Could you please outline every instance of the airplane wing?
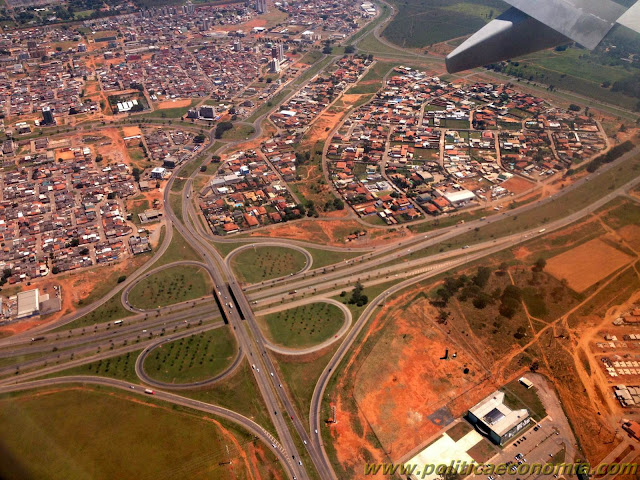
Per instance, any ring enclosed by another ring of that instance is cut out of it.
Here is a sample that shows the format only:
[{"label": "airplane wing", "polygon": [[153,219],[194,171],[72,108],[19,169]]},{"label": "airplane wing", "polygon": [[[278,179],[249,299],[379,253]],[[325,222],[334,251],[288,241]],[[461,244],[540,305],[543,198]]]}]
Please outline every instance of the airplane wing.
[{"label": "airplane wing", "polygon": [[562,44],[573,40],[592,51],[618,22],[640,33],[640,0],[629,9],[610,0],[504,0],[513,6],[473,35],[446,57],[447,70],[451,73],[505,60]]},{"label": "airplane wing", "polygon": [[508,4],[550,27],[576,42],[591,50],[597,46],[615,24],[618,18],[625,13],[626,8],[610,0],[505,0]]},{"label": "airplane wing", "polygon": [[618,19],[618,23],[635,31],[640,33],[640,0],[630,8]]}]

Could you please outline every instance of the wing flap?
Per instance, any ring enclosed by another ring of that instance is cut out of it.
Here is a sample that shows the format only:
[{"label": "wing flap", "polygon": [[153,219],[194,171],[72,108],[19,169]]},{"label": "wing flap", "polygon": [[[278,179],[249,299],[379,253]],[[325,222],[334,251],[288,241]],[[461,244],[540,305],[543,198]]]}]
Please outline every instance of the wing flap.
[{"label": "wing flap", "polygon": [[592,50],[598,45],[625,12],[625,7],[609,0],[504,0],[509,4],[521,11],[585,47]]},{"label": "wing flap", "polygon": [[640,33],[640,0],[631,7],[618,19],[618,23],[635,31],[636,32]]}]

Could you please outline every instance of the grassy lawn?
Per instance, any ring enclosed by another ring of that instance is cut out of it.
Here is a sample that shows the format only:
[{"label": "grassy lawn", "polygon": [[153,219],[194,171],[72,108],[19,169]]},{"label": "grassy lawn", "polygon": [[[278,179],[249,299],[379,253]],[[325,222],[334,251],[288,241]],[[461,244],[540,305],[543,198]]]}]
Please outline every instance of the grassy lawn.
[{"label": "grassy lawn", "polygon": [[300,59],[300,63],[305,63],[303,64],[311,65],[321,59],[323,55],[321,51],[319,50],[312,50],[308,52]]},{"label": "grassy lawn", "polygon": [[538,422],[546,416],[546,411],[536,392],[536,386],[528,389],[517,380],[514,380],[503,387],[503,391],[505,392],[505,397],[504,401],[506,405],[512,409],[516,409],[527,408],[532,418]]},{"label": "grassy lawn", "polygon": [[172,383],[188,383],[204,380],[215,376],[223,371],[233,362],[237,349],[236,342],[228,327],[219,328],[163,344],[152,351],[145,359],[144,368],[147,374],[157,380]]},{"label": "grassy lawn", "polygon": [[181,395],[231,409],[253,420],[275,435],[275,430],[262,399],[260,392],[248,362],[243,360],[241,364],[232,376],[206,390],[197,390],[181,391]]},{"label": "grassy lawn", "polygon": [[299,414],[305,418],[309,415],[312,396],[315,386],[320,375],[329,361],[332,357],[339,346],[335,345],[320,352],[299,356],[283,355],[275,353],[273,355],[277,362],[280,371]]},{"label": "grassy lawn", "polygon": [[[109,389],[76,387],[47,391],[26,392],[0,400],[0,421],[4,428],[3,443],[5,452],[13,461],[0,462],[0,478],[95,479],[134,478],[159,478],[168,477],[198,479],[213,478],[226,479],[237,478],[238,471],[246,472],[240,454],[215,423],[206,420],[203,413],[172,410],[165,404],[138,397],[134,400],[129,394]],[[219,462],[234,459],[234,470]],[[158,448],[158,438],[162,438],[162,447]],[[232,451],[227,453],[227,443]]]},{"label": "grassy lawn", "polygon": [[231,263],[234,271],[241,281],[251,284],[259,283],[261,281],[280,277],[300,271],[306,265],[306,258],[301,252],[284,247],[256,247],[254,248],[245,250],[233,257]]},{"label": "grassy lawn", "polygon": [[336,264],[361,255],[361,252],[337,251],[332,251],[313,248],[304,248],[312,255],[313,259],[312,269],[314,269]]},{"label": "grassy lawn", "polygon": [[141,147],[136,146],[134,147],[128,147],[127,151],[131,159],[131,163],[133,167],[141,168],[141,170],[149,167],[152,165],[149,159],[145,155]]},{"label": "grassy lawn", "polygon": [[248,137],[256,131],[251,125],[235,124],[233,128],[225,132],[222,136],[222,140],[242,140]]},{"label": "grassy lawn", "polygon": [[153,266],[156,267],[182,260],[188,260],[201,261],[202,259],[184,238],[176,229],[174,229],[172,239],[170,245],[161,257]]},{"label": "grassy lawn", "polygon": [[476,463],[484,463],[492,457],[497,453],[497,449],[491,443],[488,439],[484,438],[483,439],[466,452]]},{"label": "grassy lawn", "polygon": [[446,431],[445,433],[456,442],[462,438],[468,433],[474,429],[467,421],[462,420]]},{"label": "grassy lawn", "polygon": [[323,303],[311,303],[287,310],[266,315],[258,318],[259,322],[270,340],[279,345],[290,347],[306,347],[318,344],[328,339],[338,331],[344,322],[344,315],[340,309],[334,305]]},{"label": "grassy lawn", "polygon": [[158,272],[140,281],[130,292],[129,301],[133,306],[144,309],[150,309],[157,308],[203,297],[210,293],[212,284],[206,271],[199,267],[186,265],[172,267]]},{"label": "grassy lawn", "polygon": [[399,64],[396,62],[376,62],[365,75],[358,84],[350,88],[346,93],[349,94],[359,94],[376,93],[382,86],[382,82],[385,75],[394,67]]}]

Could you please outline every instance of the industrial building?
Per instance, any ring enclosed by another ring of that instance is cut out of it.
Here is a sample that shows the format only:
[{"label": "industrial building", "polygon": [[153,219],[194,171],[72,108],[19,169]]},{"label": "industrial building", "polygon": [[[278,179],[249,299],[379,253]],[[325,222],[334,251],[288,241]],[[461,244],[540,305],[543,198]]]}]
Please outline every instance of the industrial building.
[{"label": "industrial building", "polygon": [[40,303],[39,298],[39,289],[34,289],[28,291],[17,293],[17,312],[16,319],[21,319],[39,315],[39,307]]},{"label": "industrial building", "polygon": [[508,441],[526,428],[530,423],[531,419],[528,410],[524,409],[513,410],[504,403],[505,397],[505,393],[501,391],[497,391],[480,402],[470,409],[467,416],[468,420],[473,424],[478,431],[487,437],[496,444],[501,445]]}]

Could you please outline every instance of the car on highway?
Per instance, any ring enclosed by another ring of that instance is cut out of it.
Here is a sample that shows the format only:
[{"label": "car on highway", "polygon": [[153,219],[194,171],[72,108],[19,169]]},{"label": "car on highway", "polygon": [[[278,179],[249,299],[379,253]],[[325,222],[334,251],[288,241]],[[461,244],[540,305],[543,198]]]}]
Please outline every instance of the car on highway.
[{"label": "car on highway", "polygon": [[274,376],[273,372],[270,372],[270,376],[273,377],[274,377]]},{"label": "car on highway", "polygon": [[132,385],[131,384],[129,388],[131,389],[135,389],[135,386]]}]

